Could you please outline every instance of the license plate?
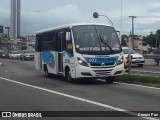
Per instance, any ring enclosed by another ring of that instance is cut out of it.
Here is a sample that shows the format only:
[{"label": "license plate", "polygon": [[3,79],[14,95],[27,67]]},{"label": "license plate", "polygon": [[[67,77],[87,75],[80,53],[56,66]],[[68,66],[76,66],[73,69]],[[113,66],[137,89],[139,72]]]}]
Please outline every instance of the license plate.
[{"label": "license plate", "polygon": [[89,63],[110,63],[115,61],[115,59],[111,58],[90,58],[88,59]]},{"label": "license plate", "polygon": [[136,60],[135,62],[140,62],[140,60]]},{"label": "license plate", "polygon": [[108,75],[99,75],[99,77],[108,77]]}]

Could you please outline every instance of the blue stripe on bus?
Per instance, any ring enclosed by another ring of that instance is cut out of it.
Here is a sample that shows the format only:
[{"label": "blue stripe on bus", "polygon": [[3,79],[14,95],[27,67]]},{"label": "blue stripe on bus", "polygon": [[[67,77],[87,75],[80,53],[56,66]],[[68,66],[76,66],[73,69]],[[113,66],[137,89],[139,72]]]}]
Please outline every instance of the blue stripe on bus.
[{"label": "blue stripe on bus", "polygon": [[72,58],[73,57],[69,52],[65,51],[69,58]]},{"label": "blue stripe on bus", "polygon": [[47,64],[48,65],[53,68],[55,64],[55,62],[54,55],[49,51],[44,51],[43,53],[42,51],[42,56],[43,62]]}]

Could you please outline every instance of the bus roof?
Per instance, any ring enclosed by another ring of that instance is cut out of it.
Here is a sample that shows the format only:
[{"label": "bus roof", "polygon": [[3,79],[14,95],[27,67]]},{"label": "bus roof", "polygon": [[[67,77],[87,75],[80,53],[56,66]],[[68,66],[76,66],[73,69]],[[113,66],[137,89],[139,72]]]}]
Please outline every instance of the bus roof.
[{"label": "bus roof", "polygon": [[112,27],[113,26],[105,24],[99,23],[74,23],[72,24],[67,24],[63,25],[50,28],[37,31],[36,34],[38,34],[51,31],[54,30],[56,30],[66,28],[70,28],[74,26],[85,25],[100,25]]}]

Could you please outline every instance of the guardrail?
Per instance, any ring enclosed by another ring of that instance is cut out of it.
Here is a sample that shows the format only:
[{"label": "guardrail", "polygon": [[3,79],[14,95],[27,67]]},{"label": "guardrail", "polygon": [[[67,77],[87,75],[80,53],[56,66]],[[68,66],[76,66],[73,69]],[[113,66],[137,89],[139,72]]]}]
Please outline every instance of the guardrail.
[{"label": "guardrail", "polygon": [[160,55],[147,54],[143,54],[143,57],[146,59],[154,59],[157,65],[158,67],[159,65],[160,59]]}]

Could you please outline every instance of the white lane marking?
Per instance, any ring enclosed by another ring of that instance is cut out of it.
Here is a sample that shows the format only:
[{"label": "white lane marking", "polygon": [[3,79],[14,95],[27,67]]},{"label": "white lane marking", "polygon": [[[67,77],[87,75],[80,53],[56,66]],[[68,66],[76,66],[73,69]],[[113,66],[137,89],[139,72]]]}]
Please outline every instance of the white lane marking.
[{"label": "white lane marking", "polygon": [[160,90],[160,88],[152,87],[140,85],[132,84],[125,83],[115,82],[115,83],[127,85],[133,86],[144,87],[145,88],[156,89]]},{"label": "white lane marking", "polygon": [[[45,91],[59,95],[63,96],[77,100],[92,104],[106,108],[111,109],[116,111],[120,111],[126,113],[137,116],[137,113],[131,112],[124,109],[118,108],[119,107],[114,107],[109,105],[97,102],[90,100],[89,100],[82,98],[78,97],[63,93],[51,90],[44,88],[39,87],[32,85],[31,85],[24,83],[9,79],[1,77],[0,78],[0,79],[14,83],[15,83],[25,86],[29,87],[34,88]],[[149,120],[160,120],[155,118],[150,117],[141,117],[141,118]]]}]

